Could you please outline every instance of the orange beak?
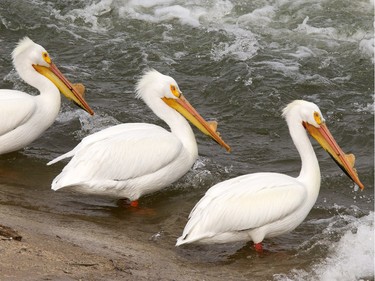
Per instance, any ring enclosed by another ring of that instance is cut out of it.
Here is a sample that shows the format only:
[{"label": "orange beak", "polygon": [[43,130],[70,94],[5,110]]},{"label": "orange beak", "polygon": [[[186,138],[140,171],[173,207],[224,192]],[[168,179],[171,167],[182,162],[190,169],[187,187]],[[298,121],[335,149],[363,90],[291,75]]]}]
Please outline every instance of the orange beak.
[{"label": "orange beak", "polygon": [[46,77],[52,82],[53,82],[60,91],[63,94],[69,99],[73,100],[77,105],[86,111],[91,115],[95,114],[83,97],[75,87],[70,82],[59,70],[56,65],[51,62],[49,67],[42,66],[38,65],[33,65],[34,69]]},{"label": "orange beak", "polygon": [[333,137],[325,124],[325,123],[320,124],[320,128],[316,128],[315,126],[308,124],[310,123],[303,122],[303,124],[306,129],[317,141],[330,155],[339,166],[353,182],[355,182],[363,191],[364,186],[359,179],[356,169],[354,168],[355,158],[354,154],[345,154],[339,146]]},{"label": "orange beak", "polygon": [[186,99],[181,93],[177,99],[167,98],[162,98],[165,103],[180,113],[201,131],[215,140],[219,144],[225,148],[229,153],[231,150],[230,146],[225,143],[221,138],[219,134],[216,130],[216,126],[212,122],[208,122],[204,120],[204,119],[193,107]]}]

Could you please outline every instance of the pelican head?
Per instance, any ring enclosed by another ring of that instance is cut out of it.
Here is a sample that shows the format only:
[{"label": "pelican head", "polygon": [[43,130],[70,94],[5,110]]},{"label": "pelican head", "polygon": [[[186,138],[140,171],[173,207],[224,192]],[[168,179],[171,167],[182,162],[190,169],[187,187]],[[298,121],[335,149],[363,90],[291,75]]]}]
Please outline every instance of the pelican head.
[{"label": "pelican head", "polygon": [[35,85],[32,77],[28,75],[23,75],[34,70],[46,77],[69,99],[73,100],[77,105],[93,116],[94,113],[83,97],[72,84],[66,79],[53,62],[47,51],[41,46],[35,43],[30,38],[26,37],[21,39],[12,54],[13,59],[13,63],[17,71],[24,80],[31,85]]},{"label": "pelican head", "polygon": [[194,109],[183,95],[176,81],[172,77],[162,74],[155,70],[151,69],[146,71],[136,85],[137,98],[142,98],[149,107],[153,109],[153,103],[155,99],[159,99],[165,103],[168,106],[174,109],[182,115],[201,131],[212,138],[229,152],[231,149],[221,138],[216,130],[216,124],[205,121],[203,117]]},{"label": "pelican head", "polygon": [[354,182],[363,190],[364,186],[359,179],[356,169],[354,168],[355,158],[354,154],[345,154],[335,140],[325,124],[325,120],[318,106],[311,102],[300,100],[296,100],[286,106],[283,111],[283,115],[291,128],[292,121],[301,124],[306,130],[328,153],[332,158],[345,173]]},{"label": "pelican head", "polygon": [[136,89],[137,97],[143,99],[146,103],[149,98],[157,97],[161,99],[165,97],[172,98],[175,96],[171,90],[171,86],[175,87],[177,92],[181,93],[176,81],[171,77],[163,74],[153,69],[150,69],[145,71],[143,75],[137,84]]}]

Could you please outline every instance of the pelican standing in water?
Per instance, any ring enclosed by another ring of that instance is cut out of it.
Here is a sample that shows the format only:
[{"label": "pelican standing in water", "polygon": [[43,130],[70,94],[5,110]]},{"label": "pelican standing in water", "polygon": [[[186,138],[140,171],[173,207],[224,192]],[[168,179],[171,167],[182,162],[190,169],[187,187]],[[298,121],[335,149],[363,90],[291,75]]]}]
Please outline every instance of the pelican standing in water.
[{"label": "pelican standing in water", "polygon": [[317,200],[321,182],[320,171],[318,161],[306,131],[310,133],[331,156],[350,178],[362,189],[364,188],[354,168],[354,155],[345,155],[329,131],[319,108],[313,103],[301,100],[296,100],[289,104],[282,112],[287,122],[290,134],[302,160],[302,166],[299,176],[296,178],[277,173],[257,173],[245,175],[221,182],[210,188],[205,195],[194,207],[189,216],[189,220],[183,231],[182,236],[178,238],[176,246],[191,243],[200,243],[204,244],[221,243],[240,241],[253,241],[256,251],[262,252],[262,242],[264,238],[274,237],[294,230],[306,217]]},{"label": "pelican standing in water", "polygon": [[35,43],[26,36],[18,44],[12,54],[14,66],[20,77],[27,83],[40,91],[40,95],[34,96],[28,94],[20,91],[0,89],[0,154],[4,154],[10,152],[23,148],[35,140],[48,128],[52,125],[60,109],[61,101],[59,91],[78,105],[92,115],[93,111],[71,83],[67,80],[52,61],[47,51],[41,46]]},{"label": "pelican standing in water", "polygon": [[86,137],[71,151],[51,161],[48,165],[69,157],[73,157],[59,175],[52,181],[52,189],[56,190],[66,187],[74,187],[74,189],[82,192],[104,194],[119,198],[126,198],[130,201],[130,205],[134,207],[138,205],[138,198],[161,189],[171,184],[187,173],[198,157],[198,149],[194,134],[186,118],[200,130],[211,137],[230,152],[230,147],[223,141],[216,131],[216,127],[205,121],[201,116],[189,103],[182,94],[175,80],[154,70],[148,70],[138,82],[136,88],[137,97],[142,99],[157,116],[168,124],[172,132],[170,132],[161,127],[152,124],[140,123],[130,123],[113,126]]}]

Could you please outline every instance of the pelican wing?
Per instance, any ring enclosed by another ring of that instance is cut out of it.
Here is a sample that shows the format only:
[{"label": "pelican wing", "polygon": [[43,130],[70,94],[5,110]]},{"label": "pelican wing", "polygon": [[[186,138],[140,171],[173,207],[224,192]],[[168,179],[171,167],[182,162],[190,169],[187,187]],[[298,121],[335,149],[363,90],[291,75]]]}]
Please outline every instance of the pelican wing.
[{"label": "pelican wing", "polygon": [[139,123],[131,123],[114,126],[84,138],[76,148],[52,161],[47,164],[52,164],[64,158],[74,156],[71,160],[65,167],[60,175],[54,180],[52,188],[56,190],[63,187],[97,179],[106,180],[123,181],[152,173],[162,168],[175,159],[182,148],[181,142],[168,131],[156,125]]},{"label": "pelican wing", "polygon": [[12,90],[0,90],[0,136],[1,136],[11,131],[25,123],[28,119],[32,116],[36,109],[35,97],[28,95],[18,91]]},{"label": "pelican wing", "polygon": [[177,244],[179,245],[184,243],[191,242],[222,233],[247,230],[263,226],[282,219],[291,214],[301,205],[306,197],[306,189],[298,182],[293,178],[286,175],[273,173],[256,173],[242,176],[222,182],[210,188],[202,199],[198,202],[189,215],[189,220]]}]

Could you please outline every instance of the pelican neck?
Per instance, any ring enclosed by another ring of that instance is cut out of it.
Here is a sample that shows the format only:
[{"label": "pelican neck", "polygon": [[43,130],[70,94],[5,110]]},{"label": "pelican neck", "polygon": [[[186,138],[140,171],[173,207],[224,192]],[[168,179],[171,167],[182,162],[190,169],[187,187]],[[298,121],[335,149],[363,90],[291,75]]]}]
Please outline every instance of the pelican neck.
[{"label": "pelican neck", "polygon": [[170,127],[171,133],[177,137],[188,151],[196,158],[198,154],[198,149],[194,133],[188,121],[178,112],[174,109],[170,107],[160,99],[156,99],[152,103],[148,103],[148,105],[158,117],[162,120]]},{"label": "pelican neck", "polygon": [[47,78],[41,74],[36,71],[31,65],[21,67],[16,69],[19,75],[26,83],[35,88],[39,91],[39,95],[34,98],[40,101],[41,106],[38,106],[38,111],[43,112],[45,116],[50,116],[51,120],[55,119],[60,109],[61,102],[60,93],[57,87]]},{"label": "pelican neck", "polygon": [[290,134],[293,141],[299,153],[301,160],[301,170],[298,179],[302,182],[309,186],[316,187],[319,191],[320,185],[320,178],[321,180],[319,164],[314,150],[306,131],[301,123],[295,123],[289,127]]}]

